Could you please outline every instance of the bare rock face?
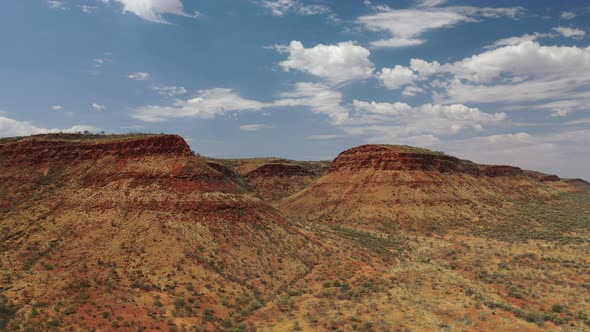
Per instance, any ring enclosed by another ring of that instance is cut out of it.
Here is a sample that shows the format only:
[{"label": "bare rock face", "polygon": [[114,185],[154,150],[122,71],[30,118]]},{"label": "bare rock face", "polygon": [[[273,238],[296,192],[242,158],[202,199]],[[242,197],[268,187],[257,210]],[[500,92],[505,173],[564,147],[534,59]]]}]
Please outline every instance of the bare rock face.
[{"label": "bare rock face", "polygon": [[542,176],[539,180],[542,182],[555,182],[560,181],[560,178],[556,175],[545,175],[547,176]]},{"label": "bare rock face", "polygon": [[517,167],[504,165],[496,165],[492,166],[488,166],[486,167],[484,172],[486,176],[490,177],[513,176],[519,176],[524,174],[523,170]]}]

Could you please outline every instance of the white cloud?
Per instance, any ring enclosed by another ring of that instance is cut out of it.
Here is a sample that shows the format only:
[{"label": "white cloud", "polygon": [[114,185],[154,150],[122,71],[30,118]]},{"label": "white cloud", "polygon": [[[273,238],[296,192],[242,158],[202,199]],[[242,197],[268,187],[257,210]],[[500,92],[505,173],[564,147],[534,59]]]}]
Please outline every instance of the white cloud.
[{"label": "white cloud", "polygon": [[430,62],[425,61],[420,59],[411,59],[410,64],[410,68],[417,73],[419,79],[424,79],[435,73],[439,71],[440,67],[440,63],[436,61]]},{"label": "white cloud", "polygon": [[104,65],[112,61],[111,59],[112,53],[108,52],[105,52],[100,56],[93,59],[92,61],[95,68],[100,68]]},{"label": "white cloud", "polygon": [[393,68],[383,68],[380,73],[377,74],[377,78],[381,81],[384,86],[388,88],[393,90],[398,89],[403,86],[409,84],[413,83],[417,77],[415,73],[409,68],[398,65]]},{"label": "white cloud", "polygon": [[86,131],[97,132],[101,130],[92,126],[80,125],[74,126],[70,128],[60,129],[50,129],[39,127],[30,122],[26,121],[20,121],[4,117],[0,117],[0,137],[23,136],[33,135],[45,133],[58,133],[56,132],[73,133]]},{"label": "white cloud", "polygon": [[301,42],[297,41],[292,41],[289,46],[276,46],[277,50],[282,53],[289,53],[289,58],[279,64],[285,71],[294,70],[303,71],[333,83],[340,83],[348,81],[366,79],[371,77],[374,70],[374,65],[369,59],[370,51],[363,47],[351,42],[342,42],[336,45],[326,45],[320,44],[310,48],[305,48]]},{"label": "white cloud", "polygon": [[407,86],[402,93],[402,95],[406,97],[410,97],[415,96],[424,92],[425,90],[422,88],[415,86]]},{"label": "white cloud", "polygon": [[87,14],[90,14],[94,12],[97,8],[96,6],[84,5],[78,5],[78,8],[83,12]]},{"label": "white cloud", "polygon": [[446,136],[455,135],[465,130],[481,130],[486,126],[498,125],[507,119],[506,113],[499,113],[489,114],[481,111],[477,108],[471,108],[461,104],[447,105],[429,104],[413,107],[405,103],[380,103],[355,100],[352,105],[357,112],[348,123],[355,126],[346,128],[349,132],[380,137],[399,137],[415,135],[435,135]]},{"label": "white cloud", "polygon": [[64,106],[60,105],[55,104],[57,105],[52,105],[51,108],[53,110],[58,111],[63,109],[63,107]]},{"label": "white cloud", "polygon": [[584,177],[590,180],[590,174],[587,166],[590,162],[590,156],[587,152],[587,148],[590,143],[590,130],[581,130],[565,131],[549,134],[532,135],[524,132],[503,134],[471,138],[463,140],[448,141],[433,145],[436,149],[445,151],[453,155],[486,164],[504,164],[515,165],[527,169],[537,170],[565,177]]},{"label": "white cloud", "polygon": [[442,66],[440,70],[454,73],[458,78],[478,82],[488,82],[498,78],[505,73],[513,77],[556,77],[563,76],[565,70],[571,74],[582,71],[588,73],[590,61],[590,48],[551,46],[542,46],[535,42],[525,42],[518,45],[508,46],[479,54],[449,65]]},{"label": "white cloud", "polygon": [[324,5],[314,4],[306,4],[299,0],[263,0],[260,4],[269,11],[273,15],[278,16],[282,16],[289,12],[293,12],[302,15],[317,15],[326,14],[331,12],[330,8]]},{"label": "white cloud", "polygon": [[152,89],[158,93],[158,94],[167,96],[172,97],[185,94],[187,93],[187,91],[184,87],[180,86],[153,86]]},{"label": "white cloud", "polygon": [[68,9],[64,2],[60,0],[47,0],[47,4],[49,8],[54,9],[62,10],[66,10]]},{"label": "white cloud", "polygon": [[431,80],[425,85],[430,87],[435,102],[444,104],[457,103],[469,104],[494,103],[509,104],[510,109],[543,109],[555,112],[582,110],[589,110],[590,98],[590,48],[581,48],[573,46],[541,46],[538,42],[526,41],[519,44],[501,47],[468,57],[454,63],[442,64],[412,58],[410,67],[399,66],[398,73],[405,73],[406,81],[396,84],[396,80],[386,86],[393,89],[419,81]]},{"label": "white cloud", "polygon": [[434,7],[439,6],[447,2],[447,0],[418,0],[417,2],[417,6],[420,7]]},{"label": "white cloud", "polygon": [[569,11],[563,11],[560,16],[560,18],[564,20],[568,20],[572,19],[576,17],[576,13]]},{"label": "white cloud", "polygon": [[586,32],[582,30],[576,28],[572,28],[559,26],[560,27],[554,27],[553,30],[559,33],[563,36],[567,38],[580,39],[584,38],[586,36]]},{"label": "white cloud", "polygon": [[465,6],[455,7],[435,7],[445,2],[438,0],[428,0],[417,3],[421,8],[399,9],[394,9],[384,5],[378,6],[371,6],[376,12],[358,17],[355,22],[369,31],[390,33],[390,38],[370,42],[371,46],[378,48],[387,47],[404,47],[422,44],[425,40],[418,38],[424,33],[432,30],[451,27],[460,23],[475,22],[482,18],[494,18],[503,16],[514,17],[518,15],[524,10],[520,7],[500,8],[481,8]]},{"label": "white cloud", "polygon": [[93,109],[97,111],[101,111],[107,108],[106,107],[106,106],[95,103],[92,104]]},{"label": "white cloud", "polygon": [[551,116],[554,117],[563,117],[568,115],[571,111],[572,110],[566,109],[555,109],[554,111],[553,109]]},{"label": "white cloud", "polygon": [[490,48],[506,46],[515,45],[528,41],[535,41],[540,38],[550,38],[555,36],[553,34],[545,33],[539,33],[535,32],[531,34],[525,34],[521,36],[505,38],[498,40],[491,45],[485,48]]},{"label": "white cloud", "polygon": [[262,129],[271,128],[271,127],[266,125],[260,124],[250,124],[246,125],[242,125],[239,127],[241,131],[250,131],[248,132],[258,131]]},{"label": "white cloud", "polygon": [[215,89],[201,90],[197,97],[184,101],[178,101],[171,106],[161,106],[149,105],[140,107],[134,110],[131,117],[147,122],[161,122],[171,118],[186,118],[191,117],[195,118],[208,119],[231,112],[257,111],[269,106],[268,104],[252,100],[244,99],[230,89],[216,88]]},{"label": "white cloud", "polygon": [[273,103],[274,106],[284,106],[295,107],[299,106],[311,108],[312,112],[327,115],[334,124],[342,124],[348,120],[349,110],[342,105],[343,94],[324,84],[318,83],[300,82],[295,85],[293,91],[283,93],[278,96],[281,98]]},{"label": "white cloud", "polygon": [[415,46],[420,45],[426,42],[426,41],[422,39],[400,38],[390,38],[392,39],[387,39],[372,41],[368,44],[374,48],[395,48]]},{"label": "white cloud", "polygon": [[141,81],[146,80],[150,80],[151,78],[151,74],[146,72],[136,72],[128,75],[128,78],[133,80],[137,80]]},{"label": "white cloud", "polygon": [[185,11],[183,4],[180,0],[102,0],[103,3],[107,4],[115,2],[123,6],[123,12],[130,12],[145,20],[146,20],[158,23],[169,23],[165,20],[164,15],[178,15],[188,17],[196,17],[201,15],[197,12],[192,14]]}]

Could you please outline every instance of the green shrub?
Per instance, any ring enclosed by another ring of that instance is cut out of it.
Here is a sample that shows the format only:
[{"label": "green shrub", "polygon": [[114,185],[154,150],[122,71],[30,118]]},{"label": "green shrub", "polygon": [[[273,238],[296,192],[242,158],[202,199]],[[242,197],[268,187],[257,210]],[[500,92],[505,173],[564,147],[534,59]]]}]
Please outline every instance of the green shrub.
[{"label": "green shrub", "polygon": [[565,309],[565,308],[562,304],[556,303],[552,305],[551,310],[556,313],[562,313]]}]

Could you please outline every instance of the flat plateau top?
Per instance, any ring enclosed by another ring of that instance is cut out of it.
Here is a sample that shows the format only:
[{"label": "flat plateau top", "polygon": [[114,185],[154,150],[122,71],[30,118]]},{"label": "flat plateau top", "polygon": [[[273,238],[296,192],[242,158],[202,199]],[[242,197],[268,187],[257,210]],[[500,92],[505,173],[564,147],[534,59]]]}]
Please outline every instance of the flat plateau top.
[{"label": "flat plateau top", "polygon": [[161,136],[169,136],[164,134],[114,134],[110,135],[92,134],[79,134],[58,133],[54,134],[45,134],[20,137],[16,137],[0,138],[0,144],[6,144],[24,141],[64,141],[76,143],[96,143],[115,142],[142,139]]}]

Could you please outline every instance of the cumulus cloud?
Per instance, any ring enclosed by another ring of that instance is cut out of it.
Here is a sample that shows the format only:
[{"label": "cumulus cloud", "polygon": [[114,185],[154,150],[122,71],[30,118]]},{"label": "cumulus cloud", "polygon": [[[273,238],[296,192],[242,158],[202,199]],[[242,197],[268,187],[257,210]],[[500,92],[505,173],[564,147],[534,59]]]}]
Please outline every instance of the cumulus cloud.
[{"label": "cumulus cloud", "polygon": [[53,110],[58,111],[63,109],[63,106],[61,105],[55,104],[57,105],[52,105],[51,108]]},{"label": "cumulus cloud", "polygon": [[164,17],[164,15],[178,15],[188,17],[196,17],[200,15],[198,12],[192,13],[186,12],[182,3],[180,0],[101,0],[104,4],[115,3],[121,4],[124,13],[128,12],[132,13],[145,20],[158,23],[169,23]]},{"label": "cumulus cloud", "polygon": [[173,118],[191,118],[209,119],[232,112],[257,111],[269,106],[268,104],[253,100],[244,99],[230,89],[218,88],[201,90],[197,96],[186,101],[180,100],[170,106],[162,106],[152,105],[142,106],[134,110],[131,117],[147,122],[161,122]]},{"label": "cumulus cloud", "polygon": [[454,76],[441,99],[450,102],[478,102],[491,103],[495,102],[515,104],[531,102],[545,104],[550,103],[554,108],[586,109],[590,95],[586,92],[590,82],[590,48],[543,46],[533,42],[527,42],[512,46],[508,46],[474,56],[443,68]]},{"label": "cumulus cloud", "polygon": [[4,117],[0,117],[0,137],[24,136],[48,133],[58,133],[56,132],[73,133],[86,131],[97,132],[101,130],[93,126],[81,125],[77,125],[69,128],[61,129],[49,129],[40,127],[28,121],[20,121],[13,119]]},{"label": "cumulus cloud", "polygon": [[412,83],[416,80],[417,76],[411,69],[398,65],[393,68],[383,68],[380,73],[377,74],[377,78],[381,81],[384,86],[388,88],[393,90],[398,89],[403,86]]},{"label": "cumulus cloud", "polygon": [[[521,108],[532,109],[545,109],[553,112],[559,111],[587,110],[590,102],[590,48],[583,48],[572,46],[541,46],[538,42],[526,41],[519,44],[500,47],[477,54],[456,62],[443,64],[413,58],[409,67],[399,66],[396,72],[405,73],[406,81],[401,80],[405,85],[428,80],[435,102],[444,104],[457,103],[469,104],[502,103],[514,110]],[[383,80],[387,76],[379,75],[385,86],[394,89],[405,86],[395,81],[388,85]]]},{"label": "cumulus cloud", "polygon": [[140,81],[149,80],[151,79],[151,74],[146,72],[135,72],[128,75],[128,78],[132,80],[136,80]]},{"label": "cumulus cloud", "polygon": [[563,36],[567,38],[580,39],[584,38],[586,36],[586,32],[582,30],[576,28],[572,28],[559,26],[560,27],[554,27],[553,30],[559,33]]},{"label": "cumulus cloud", "polygon": [[278,16],[282,16],[289,12],[293,12],[302,15],[317,15],[326,14],[331,12],[330,8],[324,5],[316,4],[307,4],[299,0],[264,0],[260,2],[261,6],[269,11],[273,15]]},{"label": "cumulus cloud", "polygon": [[356,23],[366,30],[376,32],[385,32],[389,34],[390,38],[369,42],[371,46],[376,48],[391,47],[405,47],[423,44],[425,40],[419,37],[425,33],[432,30],[451,27],[461,23],[474,22],[484,18],[509,17],[515,17],[523,11],[521,7],[499,8],[482,8],[465,6],[447,7],[437,7],[445,1],[433,0],[425,0],[418,3],[419,8],[399,9],[394,9],[384,5],[378,6],[372,6],[374,12],[370,14],[361,16],[356,19]]},{"label": "cumulus cloud", "polygon": [[172,97],[185,94],[187,93],[187,91],[184,87],[180,86],[153,86],[152,89],[161,95]]},{"label": "cumulus cloud", "polygon": [[336,45],[326,45],[320,44],[310,48],[305,48],[301,42],[297,41],[292,41],[289,46],[276,46],[277,50],[281,53],[285,53],[289,55],[287,60],[278,63],[285,71],[294,70],[302,71],[318,77],[332,83],[340,83],[349,81],[366,79],[372,76],[374,69],[373,63],[369,60],[370,52],[369,50],[352,42],[342,42]]},{"label": "cumulus cloud", "polygon": [[380,103],[355,100],[352,105],[357,112],[348,123],[358,126],[346,129],[355,131],[359,134],[367,134],[380,137],[394,135],[396,137],[412,135],[423,135],[428,134],[432,135],[445,136],[455,135],[467,129],[478,131],[485,127],[500,124],[508,118],[505,113],[490,114],[481,111],[477,108],[473,108],[460,104],[447,105],[429,104],[413,107],[408,104],[399,102],[393,103]]},{"label": "cumulus cloud", "polygon": [[292,91],[281,93],[278,100],[273,103],[273,106],[306,107],[312,110],[312,112],[327,115],[334,124],[342,124],[348,120],[349,110],[342,105],[343,101],[343,97],[342,93],[331,88],[330,86],[320,83],[298,82]]}]

